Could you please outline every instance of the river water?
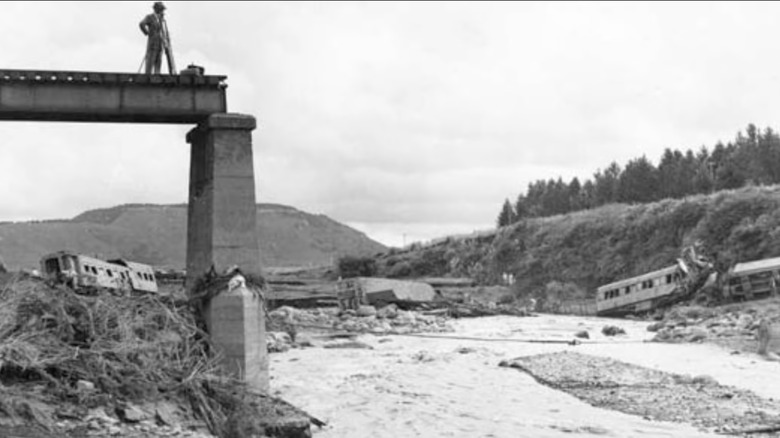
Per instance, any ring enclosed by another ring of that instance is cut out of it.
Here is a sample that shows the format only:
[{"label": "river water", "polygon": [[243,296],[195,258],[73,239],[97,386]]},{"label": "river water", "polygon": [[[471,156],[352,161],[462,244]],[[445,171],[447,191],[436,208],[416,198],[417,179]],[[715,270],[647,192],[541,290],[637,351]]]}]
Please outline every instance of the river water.
[{"label": "river water", "polygon": [[[542,315],[538,317],[519,318],[502,316],[453,321],[456,331],[441,336],[479,338],[484,340],[363,335],[358,339],[374,349],[332,349],[316,348],[298,349],[271,355],[271,386],[274,393],[328,423],[327,427],[313,432],[316,438],[413,437],[563,437],[586,436],[641,437],[694,437],[715,436],[680,423],[660,422],[593,407],[572,396],[539,384],[530,376],[517,370],[497,366],[502,360],[527,355],[567,350],[602,356],[674,373],[711,376],[723,384],[751,390],[765,397],[780,398],[780,379],[775,378],[779,365],[750,354],[733,355],[730,351],[708,345],[679,345],[644,343],[652,334],[646,331],[647,323],[596,318]],[[588,330],[593,343],[580,345],[524,343],[517,340],[570,340],[579,330]],[[600,334],[604,324],[618,325],[627,331],[627,335],[610,339]]]}]

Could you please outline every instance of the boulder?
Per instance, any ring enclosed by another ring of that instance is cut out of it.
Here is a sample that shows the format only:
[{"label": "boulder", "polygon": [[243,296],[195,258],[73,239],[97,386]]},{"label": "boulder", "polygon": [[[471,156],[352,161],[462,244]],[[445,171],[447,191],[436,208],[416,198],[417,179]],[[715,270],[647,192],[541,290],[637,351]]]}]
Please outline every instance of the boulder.
[{"label": "boulder", "polygon": [[580,331],[575,334],[575,337],[583,339],[590,339],[588,331],[584,330]]},{"label": "boulder", "polygon": [[606,336],[614,336],[624,334],[626,334],[625,330],[621,328],[620,327],[607,325],[602,328],[602,333]]},{"label": "boulder", "polygon": [[272,353],[285,352],[291,348],[292,344],[292,339],[288,333],[282,332],[267,332],[266,339],[267,348],[268,352]]},{"label": "boulder", "polygon": [[179,417],[177,411],[176,405],[172,403],[168,402],[160,402],[155,405],[155,419],[159,422],[165,425],[172,426],[179,424]]},{"label": "boulder", "polygon": [[358,307],[357,312],[357,316],[362,317],[367,317],[376,316],[377,314],[377,310],[374,306],[366,305],[362,305]]},{"label": "boulder", "polygon": [[748,330],[752,327],[754,323],[754,318],[750,315],[746,314],[742,314],[739,318],[737,322],[737,326],[742,329],[748,329]]},{"label": "boulder", "polygon": [[131,423],[137,423],[145,420],[151,418],[150,414],[135,405],[130,404],[126,406],[118,408],[118,413],[122,419],[126,422]]},{"label": "boulder", "polygon": [[686,335],[685,337],[688,342],[697,342],[705,340],[709,335],[708,331],[702,328],[698,327],[691,327],[686,330]]},{"label": "boulder", "polygon": [[396,318],[393,320],[394,325],[413,325],[416,321],[416,317],[414,313],[406,311],[399,311]]},{"label": "boulder", "polygon": [[395,319],[398,315],[398,309],[395,304],[391,304],[378,310],[376,316],[383,319]]},{"label": "boulder", "polygon": [[277,320],[285,321],[290,322],[295,321],[299,315],[299,310],[289,306],[282,306],[272,311],[268,314],[270,318]]},{"label": "boulder", "polygon": [[657,332],[665,327],[665,323],[661,321],[650,324],[647,328],[647,331],[652,332]]}]

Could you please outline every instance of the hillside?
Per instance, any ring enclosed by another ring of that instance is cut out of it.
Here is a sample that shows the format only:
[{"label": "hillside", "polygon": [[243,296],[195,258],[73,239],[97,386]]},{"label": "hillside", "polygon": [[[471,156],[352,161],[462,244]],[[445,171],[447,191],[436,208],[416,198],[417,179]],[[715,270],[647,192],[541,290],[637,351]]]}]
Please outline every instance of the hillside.
[{"label": "hillside", "polygon": [[780,186],[755,187],[647,204],[633,205],[614,204],[570,214],[522,221],[491,233],[471,237],[451,238],[436,244],[407,251],[391,251],[378,259],[379,272],[392,277],[453,276],[470,276],[485,284],[498,284],[503,274],[512,274],[516,277],[515,289],[519,295],[541,298],[564,291],[567,296],[591,296],[599,285],[671,265],[679,255],[681,248],[698,240],[703,243],[707,255],[714,258],[720,270],[725,270],[735,262],[780,256]]},{"label": "hillside", "polygon": [[[35,268],[41,256],[47,253],[65,249],[107,258],[122,257],[162,267],[181,268],[185,267],[187,207],[183,205],[126,205],[84,212],[71,220],[17,223],[0,223],[0,255],[9,269]],[[366,256],[385,250],[384,246],[370,239],[362,233],[322,215],[312,215],[287,206],[272,204],[259,204],[257,212],[262,262],[266,266],[303,266],[329,264],[333,259],[346,254]]]}]

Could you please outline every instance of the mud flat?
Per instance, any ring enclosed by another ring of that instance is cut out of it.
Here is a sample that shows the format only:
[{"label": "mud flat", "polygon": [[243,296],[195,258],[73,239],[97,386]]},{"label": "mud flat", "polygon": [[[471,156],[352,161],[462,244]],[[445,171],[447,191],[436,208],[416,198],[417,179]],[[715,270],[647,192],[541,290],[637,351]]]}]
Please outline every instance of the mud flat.
[{"label": "mud flat", "polygon": [[[654,334],[646,331],[648,323],[594,318],[545,315],[531,318],[503,316],[457,320],[453,322],[454,332],[423,337],[360,335],[357,340],[373,349],[326,349],[323,342],[315,341],[312,348],[296,349],[271,356],[271,386],[274,393],[328,423],[327,427],[313,430],[315,437],[459,437],[472,436],[501,438],[601,436],[622,437],[721,437],[705,422],[696,422],[694,417],[656,419],[640,412],[624,413],[611,406],[596,406],[567,392],[541,383],[530,374],[498,365],[502,362],[522,357],[568,351],[587,355],[594,365],[606,358],[624,362],[623,369],[634,369],[630,364],[648,368],[634,378],[656,382],[666,373],[694,376],[707,375],[722,385],[735,386],[712,394],[740,396],[745,391],[754,391],[759,409],[768,397],[780,400],[780,385],[777,381],[778,363],[766,363],[753,354],[732,355],[730,351],[709,345],[644,343]],[[581,330],[589,331],[590,339],[579,345],[530,343],[525,340],[568,341]],[[616,337],[602,336],[601,328],[608,324],[621,326],[628,334]],[[739,418],[739,408],[730,411]],[[601,394],[608,399],[609,391]]]}]

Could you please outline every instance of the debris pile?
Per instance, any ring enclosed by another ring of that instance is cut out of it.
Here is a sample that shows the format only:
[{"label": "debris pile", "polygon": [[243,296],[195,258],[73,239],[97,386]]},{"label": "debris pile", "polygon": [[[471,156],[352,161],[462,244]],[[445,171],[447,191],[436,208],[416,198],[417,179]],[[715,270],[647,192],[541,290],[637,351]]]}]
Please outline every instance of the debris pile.
[{"label": "debris pile", "polygon": [[659,342],[699,342],[707,340],[713,340],[735,338],[745,338],[754,339],[762,318],[766,316],[753,309],[741,310],[732,310],[707,308],[695,306],[676,308],[666,314],[662,320],[648,326],[648,331],[657,332],[653,340]]},{"label": "debris pile", "polygon": [[[53,286],[31,277],[19,276],[0,288],[0,428],[36,426],[52,435],[90,432],[97,436],[123,435],[132,436],[118,424],[139,428],[139,436],[169,435],[182,423],[218,436],[244,437],[251,436],[235,428],[256,432],[283,417],[295,415],[303,419],[308,433],[308,416],[283,402],[265,395],[251,393],[244,384],[224,376],[217,366],[218,361],[187,303],[165,299],[154,294],[120,297],[109,294],[82,296],[63,286]],[[175,409],[157,409],[161,405],[175,406]]]},{"label": "debris pile", "polygon": [[379,309],[372,306],[361,306],[356,310],[340,310],[335,308],[301,309],[290,307],[281,307],[269,313],[267,322],[269,351],[285,351],[285,344],[299,344],[298,333],[302,331],[317,332],[344,332],[358,334],[370,333],[379,335],[388,334],[401,334],[431,332],[449,332],[453,330],[448,323],[448,318],[438,311],[429,312],[405,311],[392,304]]}]

